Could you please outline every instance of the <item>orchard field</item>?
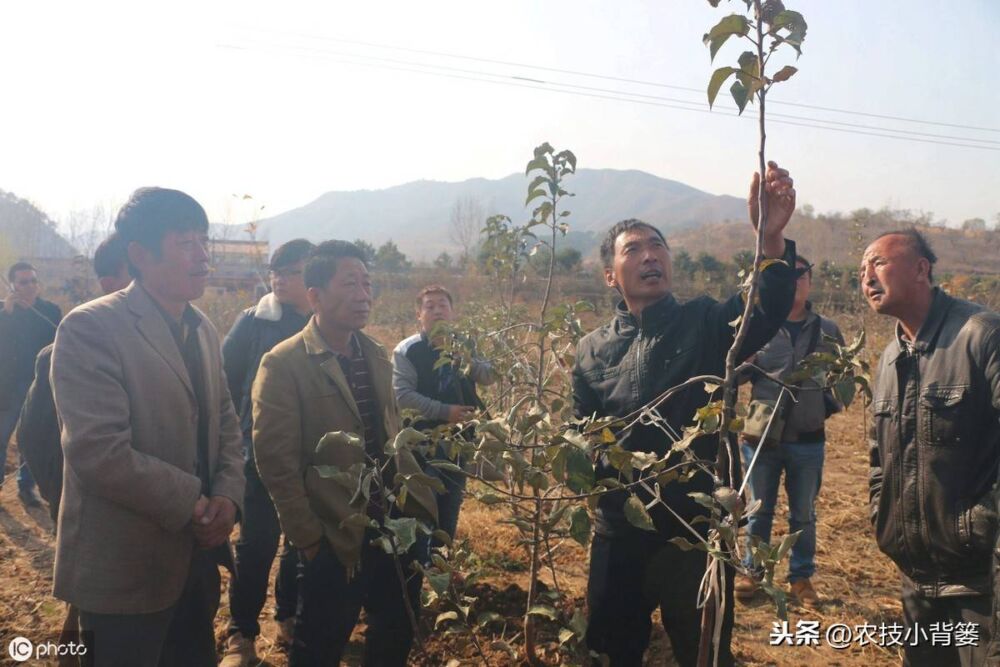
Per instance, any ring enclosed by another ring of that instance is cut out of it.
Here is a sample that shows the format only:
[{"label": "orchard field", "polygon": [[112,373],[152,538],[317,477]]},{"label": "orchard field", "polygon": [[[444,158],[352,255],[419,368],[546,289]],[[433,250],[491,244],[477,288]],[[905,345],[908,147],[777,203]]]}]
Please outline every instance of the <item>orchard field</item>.
[{"label": "orchard field", "polygon": [[[899,622],[898,578],[890,562],[876,549],[867,520],[867,451],[864,437],[865,411],[860,402],[829,422],[824,478],[818,504],[818,572],[814,581],[823,601],[817,610],[805,610],[789,602],[789,624],[793,633],[797,620],[820,622],[819,645],[771,646],[769,639],[776,616],[772,601],[762,593],[750,604],[737,603],[734,648],[738,659],[748,665],[842,664],[847,665],[899,664],[899,649],[872,645],[835,649],[826,644],[822,634],[830,624],[878,625]],[[23,636],[36,640],[56,638],[64,613],[62,603],[52,598],[53,527],[45,509],[26,510],[17,500],[15,485],[8,484],[0,498],[0,637]],[[493,665],[520,664],[502,649],[489,646],[497,637],[519,646],[528,582],[525,549],[517,545],[518,531],[503,521],[503,507],[487,506],[469,496],[463,507],[456,543],[468,542],[474,555],[466,566],[483,577],[474,585],[475,607],[498,613],[504,618],[480,633],[485,654]],[[490,299],[489,281],[427,271],[414,275],[383,278],[370,333],[390,349],[413,328],[410,294],[429,281],[455,285],[462,314],[476,312],[475,302]],[[563,540],[554,552],[554,567],[539,573],[544,588],[553,586],[552,571],[557,575],[565,613],[571,617],[574,608],[584,608],[588,551],[571,540]],[[426,611],[421,619],[426,639],[422,652],[413,651],[413,665],[479,665],[484,661],[465,634],[433,628],[436,612]],[[598,308],[584,319],[586,330],[608,316],[610,300],[595,274],[584,272],[561,282],[555,298],[581,295],[594,300]],[[276,627],[272,620],[274,599],[269,599],[258,649],[261,664],[278,667],[287,664],[285,653],[275,642]],[[868,323],[871,352],[884,342],[887,328],[849,303],[855,314],[835,314],[848,338]],[[237,311],[251,301],[246,294],[206,298],[201,305],[224,332]],[[557,624],[542,620],[539,629],[540,656],[549,664],[559,664]],[[669,642],[661,628],[654,623],[653,642],[646,661],[650,665],[672,664]],[[220,652],[228,613],[224,589],[217,622]],[[787,513],[783,498],[775,522],[776,542],[787,529]],[[359,664],[363,622],[353,638],[354,664]],[[12,446],[6,468],[11,472],[15,466],[16,448]],[[786,563],[781,563],[774,579],[783,583]],[[529,282],[523,292],[530,302],[536,293]],[[726,285],[711,285],[709,291],[725,292]],[[470,496],[482,490],[472,483]]]}]

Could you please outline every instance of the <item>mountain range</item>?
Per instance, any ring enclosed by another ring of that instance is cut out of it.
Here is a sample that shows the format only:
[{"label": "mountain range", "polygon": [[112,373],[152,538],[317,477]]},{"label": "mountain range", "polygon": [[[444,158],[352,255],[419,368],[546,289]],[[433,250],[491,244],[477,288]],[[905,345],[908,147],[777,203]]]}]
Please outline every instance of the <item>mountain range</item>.
[{"label": "mountain range", "polygon": [[0,190],[0,253],[4,262],[20,258],[66,258],[74,256],[77,251],[67,240],[58,233],[56,223],[29,201],[18,197],[12,193]]},{"label": "mountain range", "polygon": [[[418,260],[431,260],[443,251],[454,253],[457,247],[450,230],[450,221],[456,202],[474,202],[484,218],[497,213],[507,214],[516,223],[525,222],[531,213],[523,204],[529,179],[521,174],[515,174],[496,180],[477,178],[452,183],[422,180],[379,190],[332,191],[303,206],[260,221],[259,236],[270,241],[272,248],[292,238],[303,237],[316,241],[333,238],[350,240],[362,239],[378,246],[391,238],[409,257]],[[564,187],[576,196],[562,200],[571,214],[568,220],[572,230],[590,238],[590,244],[575,234],[577,246],[596,245],[602,233],[617,221],[628,218],[639,218],[657,225],[667,233],[706,224],[746,219],[745,202],[737,197],[710,194],[681,183],[636,170],[581,169],[565,181]]]}]

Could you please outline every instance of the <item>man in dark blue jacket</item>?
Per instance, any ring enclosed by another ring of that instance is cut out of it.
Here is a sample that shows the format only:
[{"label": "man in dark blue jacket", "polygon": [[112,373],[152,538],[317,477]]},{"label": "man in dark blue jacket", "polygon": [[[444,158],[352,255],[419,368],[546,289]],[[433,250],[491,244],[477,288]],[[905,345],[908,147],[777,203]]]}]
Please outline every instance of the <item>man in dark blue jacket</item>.
[{"label": "man in dark blue jacket", "polygon": [[[297,239],[281,245],[272,255],[269,274],[272,292],[264,296],[257,305],[241,313],[223,343],[224,367],[233,401],[239,415],[245,443],[247,483],[239,538],[235,547],[235,575],[229,589],[230,614],[229,635],[222,667],[245,667],[255,656],[254,642],[260,633],[259,616],[266,599],[270,569],[276,554],[281,533],[279,522],[272,502],[258,475],[253,449],[251,391],[262,357],[277,344],[302,330],[311,315],[302,274],[305,260],[314,245],[305,239]],[[295,581],[297,554],[285,544],[275,584],[276,618],[279,624],[279,640],[290,645],[297,595]]]},{"label": "man in dark blue jacket", "polygon": [[[697,375],[723,375],[726,354],[735,339],[732,324],[745,310],[741,294],[720,303],[706,296],[680,304],[671,293],[671,260],[669,248],[660,230],[639,220],[626,220],[612,227],[600,249],[607,284],[624,297],[612,322],[585,336],[579,344],[573,378],[575,412],[580,417],[622,417],[638,409],[665,391]],[[596,514],[596,533],[592,543],[588,589],[589,619],[586,640],[591,650],[608,655],[612,667],[639,667],[649,642],[652,612],[658,605],[677,660],[684,667],[697,664],[701,615],[697,605],[698,588],[706,567],[706,553],[697,550],[683,551],[668,542],[669,538],[691,534],[663,505],[655,505],[650,512],[656,530],[647,532],[634,527],[624,517],[625,492],[617,491],[602,495]],[[759,306],[755,309],[739,357],[743,360],[773,337],[789,312],[794,294],[794,242],[784,240],[783,231],[794,210],[795,194],[789,174],[772,163],[766,175],[769,211],[763,239],[765,256],[773,260],[762,273]],[[661,486],[661,499],[687,523],[708,512],[689,497],[689,492],[712,492],[713,479],[700,471],[689,481],[674,480]],[[658,409],[671,430],[678,435],[707,400],[702,384],[681,392]],[[656,425],[637,424],[620,439],[624,449],[666,455],[673,441]],[[727,598],[718,665],[732,665],[733,659],[729,646],[732,630],[732,572],[727,572]],[[715,461],[716,437],[697,438],[690,446],[699,459]],[[755,175],[749,203],[751,219],[756,229],[758,179]],[[598,478],[619,476],[603,456],[598,467]],[[704,533],[705,521],[694,525]],[[639,495],[647,504],[652,497]]]}]

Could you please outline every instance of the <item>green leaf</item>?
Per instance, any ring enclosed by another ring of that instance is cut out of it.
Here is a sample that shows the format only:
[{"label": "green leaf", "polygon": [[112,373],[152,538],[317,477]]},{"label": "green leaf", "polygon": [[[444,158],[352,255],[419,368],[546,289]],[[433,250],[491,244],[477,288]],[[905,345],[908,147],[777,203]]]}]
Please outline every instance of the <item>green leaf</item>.
[{"label": "green leaf", "polygon": [[785,81],[789,79],[798,71],[796,67],[790,66],[786,66],[774,74],[772,81],[776,82],[780,82]]},{"label": "green leaf", "polygon": [[789,31],[788,35],[779,39],[784,42],[790,44],[796,51],[798,55],[801,55],[801,45],[805,38],[807,29],[807,25],[802,15],[797,12],[789,10],[786,10],[779,13],[775,18],[771,25],[770,34],[776,34],[780,29],[785,29]]},{"label": "green leaf", "polygon": [[525,175],[529,174],[532,171],[539,169],[543,170],[551,176],[551,168],[547,158],[543,153],[543,155],[537,156],[526,165]]},{"label": "green leaf", "polygon": [[571,511],[569,532],[571,537],[582,546],[586,546],[590,540],[591,523],[586,507],[578,506]]},{"label": "green leaf", "polygon": [[484,504],[489,505],[493,505],[498,504],[504,502],[504,498],[498,495],[490,493],[485,493],[480,495],[477,499]]},{"label": "green leaf", "polygon": [[527,610],[527,615],[541,616],[554,621],[558,619],[558,613],[553,607],[546,605],[534,605]]},{"label": "green leaf", "polygon": [[479,614],[476,621],[476,626],[483,627],[492,623],[503,622],[505,619],[499,613],[490,611],[484,611]]},{"label": "green leaf", "polygon": [[683,551],[690,551],[695,549],[696,547],[695,543],[690,542],[689,540],[683,537],[678,537],[669,538],[668,542],[672,543]]},{"label": "green leaf", "polygon": [[571,640],[576,634],[572,629],[563,627],[559,631],[558,636],[559,640],[559,644],[562,645]]},{"label": "green leaf", "polygon": [[525,201],[525,206],[527,206],[530,202],[539,197],[544,197],[548,196],[548,193],[541,189],[534,189],[529,192]]},{"label": "green leaf", "polygon": [[634,526],[643,530],[654,532],[655,528],[650,516],[641,500],[635,496],[630,496],[626,502],[624,508],[624,513],[627,520]]},{"label": "green leaf", "polygon": [[350,490],[354,491],[357,486],[359,478],[360,470],[350,471],[352,470],[342,470],[336,466],[328,465],[313,466],[320,478],[332,480]]},{"label": "green leaf", "polygon": [[550,460],[551,470],[554,477],[558,480],[564,480],[566,476],[566,468],[568,448],[559,446],[555,454]]},{"label": "green leaf", "polygon": [[797,532],[788,534],[785,535],[777,550],[776,556],[774,560],[780,561],[795,543],[801,534],[802,530]]},{"label": "green leaf", "polygon": [[447,591],[450,585],[451,579],[451,572],[443,572],[441,573],[427,573],[426,575],[428,582],[433,590],[439,595],[444,595]]},{"label": "green leaf", "polygon": [[428,487],[436,493],[441,494],[446,493],[446,488],[443,481],[439,478],[423,473],[414,473],[407,475],[397,475],[405,486],[417,489],[421,487]]},{"label": "green leaf", "polygon": [[807,24],[803,16],[798,12],[790,10],[784,10],[775,17],[771,24],[771,33],[776,32],[781,29],[786,29],[794,33],[799,32],[804,33],[807,29]]},{"label": "green leaf", "polygon": [[708,101],[711,108],[723,83],[738,70],[732,67],[723,67],[716,69],[710,80],[708,88]]},{"label": "green leaf", "polygon": [[437,629],[442,622],[451,621],[458,621],[458,613],[455,611],[447,611],[449,612],[444,612],[438,615],[435,621],[435,629]]},{"label": "green leaf", "polygon": [[593,487],[595,480],[594,468],[587,454],[581,449],[571,445],[567,450],[566,463],[566,484],[574,493],[585,493]]},{"label": "green leaf", "polygon": [[742,114],[750,98],[750,93],[747,87],[740,81],[735,81],[730,88],[731,94],[739,110],[739,113]]},{"label": "green leaf", "polygon": [[687,495],[693,499],[698,504],[710,510],[715,510],[716,508],[715,502],[711,496],[702,492],[689,492]]},{"label": "green leaf", "polygon": [[565,160],[569,167],[569,171],[574,172],[576,169],[577,159],[575,155],[572,151],[568,150],[563,150],[555,156],[557,160],[558,159],[565,159]]},{"label": "green leaf", "polygon": [[855,394],[855,384],[853,378],[848,377],[841,380],[834,385],[833,390],[834,394],[838,401],[848,408],[853,401]]},{"label": "green leaf", "polygon": [[632,464],[633,458],[632,453],[624,449],[621,445],[616,443],[607,448],[606,453],[608,460],[615,469],[628,474],[631,474],[633,468]]},{"label": "green leaf", "polygon": [[431,460],[429,462],[431,466],[444,471],[464,475],[464,470],[459,466],[451,462],[442,460]]},{"label": "green leaf", "polygon": [[396,541],[397,553],[403,554],[410,549],[416,541],[416,519],[408,517],[402,518],[384,518],[384,528],[393,533]]},{"label": "green leaf", "polygon": [[730,36],[736,35],[743,36],[748,34],[749,30],[749,22],[746,17],[738,14],[731,14],[723,19],[711,29],[708,33],[703,36],[703,42],[710,47],[710,56],[713,61],[718,51]]},{"label": "green leaf", "polygon": [[728,513],[733,513],[737,506],[740,499],[739,495],[733,488],[726,486],[720,486],[713,491],[713,497]]},{"label": "green leaf", "polygon": [[759,72],[758,59],[757,55],[750,51],[745,51],[739,57],[738,62],[742,71],[747,74],[753,77],[759,76]]}]

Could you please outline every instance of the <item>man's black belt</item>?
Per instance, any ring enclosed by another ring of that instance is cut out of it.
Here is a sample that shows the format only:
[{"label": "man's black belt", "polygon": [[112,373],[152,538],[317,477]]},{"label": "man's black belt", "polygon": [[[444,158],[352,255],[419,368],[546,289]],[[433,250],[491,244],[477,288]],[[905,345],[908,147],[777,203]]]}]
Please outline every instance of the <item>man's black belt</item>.
[{"label": "man's black belt", "polygon": [[811,444],[825,441],[825,429],[823,428],[810,432],[800,432],[795,440],[784,440],[784,442],[792,444]]}]

